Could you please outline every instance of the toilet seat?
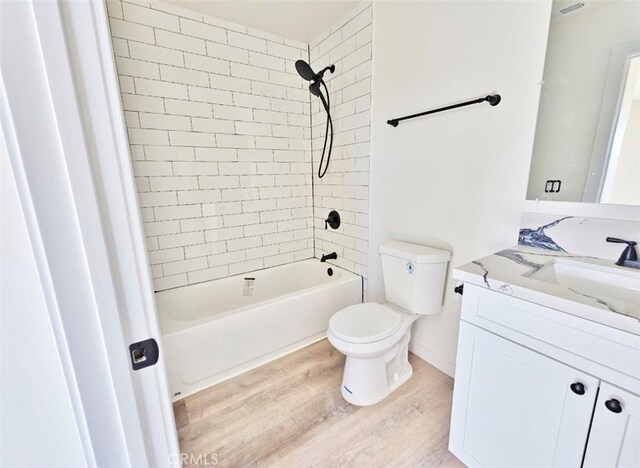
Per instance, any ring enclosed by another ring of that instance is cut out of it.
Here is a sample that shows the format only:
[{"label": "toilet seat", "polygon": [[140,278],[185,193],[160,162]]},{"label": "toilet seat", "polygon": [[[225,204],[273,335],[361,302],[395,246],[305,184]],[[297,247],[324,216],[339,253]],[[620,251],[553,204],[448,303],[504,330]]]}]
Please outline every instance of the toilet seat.
[{"label": "toilet seat", "polygon": [[332,316],[329,323],[329,329],[334,336],[346,342],[357,344],[371,343],[383,340],[392,335],[399,330],[402,324],[402,316],[388,307],[382,305],[377,303],[369,302],[350,306],[343,309]]}]

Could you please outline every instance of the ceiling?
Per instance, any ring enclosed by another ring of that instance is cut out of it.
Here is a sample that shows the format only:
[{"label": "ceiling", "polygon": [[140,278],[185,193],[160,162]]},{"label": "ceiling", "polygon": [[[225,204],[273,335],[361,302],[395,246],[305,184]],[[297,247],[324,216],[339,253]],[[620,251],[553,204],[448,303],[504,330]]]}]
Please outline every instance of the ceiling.
[{"label": "ceiling", "polygon": [[308,43],[324,31],[360,2],[356,1],[323,0],[163,0],[168,3],[218,18],[248,26],[252,28],[284,37]]}]

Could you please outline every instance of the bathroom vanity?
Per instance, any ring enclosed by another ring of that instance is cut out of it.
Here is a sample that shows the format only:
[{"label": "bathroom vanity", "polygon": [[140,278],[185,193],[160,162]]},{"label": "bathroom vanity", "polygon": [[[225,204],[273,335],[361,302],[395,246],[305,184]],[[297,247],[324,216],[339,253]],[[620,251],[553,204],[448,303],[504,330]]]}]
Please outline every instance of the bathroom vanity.
[{"label": "bathroom vanity", "polygon": [[618,267],[609,261],[519,246],[458,267],[453,276],[464,284],[449,446],[450,451],[469,466],[535,466],[640,467],[640,270]]}]

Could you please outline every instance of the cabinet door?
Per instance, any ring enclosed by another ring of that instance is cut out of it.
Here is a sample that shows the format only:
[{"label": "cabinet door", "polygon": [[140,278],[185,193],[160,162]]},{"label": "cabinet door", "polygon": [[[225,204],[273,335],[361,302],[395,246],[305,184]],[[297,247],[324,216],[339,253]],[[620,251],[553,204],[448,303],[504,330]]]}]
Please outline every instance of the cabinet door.
[{"label": "cabinet door", "polygon": [[584,467],[632,467],[636,468],[640,466],[640,397],[603,382],[601,386],[597,401],[584,463]]},{"label": "cabinet door", "polygon": [[599,382],[596,378],[465,322],[461,322],[455,380],[449,450],[468,466],[509,467],[550,467],[554,466],[579,467],[582,461]]}]

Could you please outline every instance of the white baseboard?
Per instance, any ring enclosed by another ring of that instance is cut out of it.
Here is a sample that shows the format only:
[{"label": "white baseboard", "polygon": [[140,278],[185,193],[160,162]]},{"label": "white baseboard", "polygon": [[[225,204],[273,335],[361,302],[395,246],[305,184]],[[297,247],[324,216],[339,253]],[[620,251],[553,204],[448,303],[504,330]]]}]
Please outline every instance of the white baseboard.
[{"label": "white baseboard", "polygon": [[414,354],[435,367],[439,370],[453,378],[455,373],[455,363],[450,361],[439,354],[429,349],[423,345],[412,340],[409,345],[409,350]]}]

